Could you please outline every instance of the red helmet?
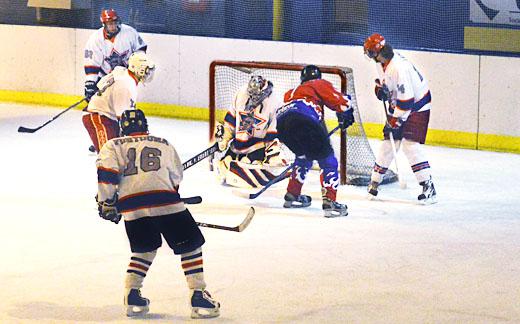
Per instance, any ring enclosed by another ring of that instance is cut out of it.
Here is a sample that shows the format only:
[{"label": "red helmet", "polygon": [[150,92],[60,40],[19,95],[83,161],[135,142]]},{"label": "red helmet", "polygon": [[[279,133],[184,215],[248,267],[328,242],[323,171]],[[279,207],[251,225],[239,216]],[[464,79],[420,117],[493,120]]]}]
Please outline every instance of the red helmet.
[{"label": "red helmet", "polygon": [[100,20],[103,24],[110,21],[115,21],[119,20],[119,17],[114,9],[105,9],[101,11]]},{"label": "red helmet", "polygon": [[375,58],[381,51],[385,45],[385,41],[384,37],[380,34],[378,33],[374,33],[365,40],[364,45],[364,53],[370,58]]}]

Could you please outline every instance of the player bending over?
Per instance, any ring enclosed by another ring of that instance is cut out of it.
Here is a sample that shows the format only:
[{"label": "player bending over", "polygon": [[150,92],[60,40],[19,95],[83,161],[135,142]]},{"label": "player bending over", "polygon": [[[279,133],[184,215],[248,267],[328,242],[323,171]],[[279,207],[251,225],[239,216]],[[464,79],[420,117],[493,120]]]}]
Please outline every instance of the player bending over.
[{"label": "player bending over", "polygon": [[182,267],[190,290],[192,313],[193,318],[219,316],[219,303],[215,301],[205,289],[206,285],[203,272],[202,244],[206,241],[192,216],[181,200],[178,191],[183,175],[183,167],[175,148],[165,139],[149,135],[147,121],[143,112],[138,109],[123,111],[120,121],[122,137],[112,139],[103,146],[96,161],[98,177],[98,193],[96,197],[101,218],[117,223],[123,216],[132,254],[126,273],[124,303],[127,309],[127,316],[147,314],[149,307],[149,300],[141,296],[140,289],[157,252],[162,243],[161,235],[176,255],[180,255]]},{"label": "player bending over", "polygon": [[344,130],[354,123],[353,110],[350,106],[350,97],[342,94],[334,88],[331,83],[321,78],[321,71],[316,65],[308,65],[301,70],[301,84],[294,89],[287,91],[284,98],[286,104],[277,110],[277,128],[280,140],[296,155],[295,165],[288,184],[284,207],[290,208],[311,206],[311,196],[300,194],[307,173],[312,166],[313,161],[317,160],[320,167],[320,178],[322,190],[324,217],[347,216],[347,205],[336,202],[337,188],[339,184],[338,167],[338,162],[334,154],[323,120],[324,106],[336,112],[340,125]]},{"label": "player bending over", "polygon": [[246,188],[260,187],[276,176],[271,173],[271,167],[277,167],[286,165],[286,161],[282,156],[276,130],[276,110],[279,106],[272,94],[274,84],[259,75],[253,75],[247,84],[241,87],[234,96],[234,100],[225,117],[224,124],[217,124],[215,136],[218,142],[219,150],[224,154],[216,154],[218,175],[221,181],[234,186]]},{"label": "player bending over", "polygon": [[364,54],[376,62],[380,79],[376,79],[375,93],[380,101],[390,101],[387,113],[387,121],[383,130],[384,140],[380,148],[371,177],[371,182],[368,187],[369,195],[375,197],[378,193],[378,187],[382,179],[393,159],[393,150],[390,135],[392,133],[396,149],[402,148],[409,162],[418,182],[422,187],[422,192],[418,197],[419,201],[427,203],[435,202],[436,196],[436,191],[432,181],[430,165],[421,147],[425,142],[429,121],[431,105],[431,96],[427,81],[415,66],[399,53],[393,51],[392,46],[386,42],[382,35],[374,33],[365,40],[364,47]]},{"label": "player bending over", "polygon": [[144,52],[136,52],[130,56],[128,69],[120,66],[116,67],[112,72],[105,76],[98,82],[99,92],[90,101],[82,118],[83,123],[91,139],[96,152],[109,140],[119,136],[119,130],[118,119],[123,111],[135,108],[137,97],[137,89],[138,83],[143,83],[150,82],[153,78],[153,74],[155,69],[155,65],[147,56]]}]

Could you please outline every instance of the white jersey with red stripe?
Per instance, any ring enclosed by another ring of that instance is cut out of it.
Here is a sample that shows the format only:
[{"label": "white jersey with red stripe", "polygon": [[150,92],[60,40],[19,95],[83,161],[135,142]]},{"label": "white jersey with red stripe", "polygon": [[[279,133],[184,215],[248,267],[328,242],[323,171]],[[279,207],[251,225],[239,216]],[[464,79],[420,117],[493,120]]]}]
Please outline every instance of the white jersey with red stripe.
[{"label": "white jersey with red stripe", "polygon": [[144,217],[167,215],[185,210],[185,206],[181,200],[177,190],[183,177],[183,168],[182,163],[174,147],[165,139],[145,134],[135,134],[135,135],[120,137],[109,140],[101,149],[96,162],[98,177],[98,201],[105,201],[113,198],[117,191],[118,197],[118,209],[126,221],[130,221]]},{"label": "white jersey with red stripe", "polygon": [[122,66],[127,67],[129,58],[132,53],[141,50],[145,50],[147,46],[134,28],[125,24],[121,24],[121,30],[113,37],[109,40],[105,35],[103,27],[94,32],[90,37],[86,45],[84,53],[84,67],[87,81],[92,81],[97,82],[100,78],[109,73],[117,66]]},{"label": "white jersey with red stripe", "polygon": [[97,84],[99,90],[98,94],[94,95],[91,99],[87,107],[86,111],[92,113],[98,113],[107,117],[117,121],[123,111],[130,109],[135,109],[135,106],[137,98],[137,88],[138,82],[134,75],[125,68],[123,67],[116,67],[111,73],[103,77]]},{"label": "white jersey with red stripe", "polygon": [[427,80],[424,77],[414,65],[399,53],[394,52],[394,56],[388,64],[384,66],[377,64],[379,74],[383,83],[386,84],[391,94],[391,102],[394,109],[393,116],[406,120],[411,112],[424,111],[431,109],[431,96]]},{"label": "white jersey with red stripe", "polygon": [[246,84],[237,91],[234,97],[232,105],[228,110],[224,120],[226,127],[229,127],[235,136],[235,140],[232,149],[235,153],[242,154],[247,154],[264,147],[274,140],[277,136],[276,125],[276,109],[282,104],[281,99],[277,100],[278,96],[273,93],[262,101],[261,103],[252,109],[247,106],[249,98]]}]

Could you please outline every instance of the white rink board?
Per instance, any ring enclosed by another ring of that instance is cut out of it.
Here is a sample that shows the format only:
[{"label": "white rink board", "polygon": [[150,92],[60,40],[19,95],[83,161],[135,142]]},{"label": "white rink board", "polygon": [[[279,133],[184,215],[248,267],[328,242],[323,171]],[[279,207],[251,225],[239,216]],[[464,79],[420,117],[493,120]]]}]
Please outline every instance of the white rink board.
[{"label": "white rink board", "polygon": [[0,25],[0,43],[3,44],[0,53],[1,70],[0,75],[0,89],[10,90],[72,94],[75,92],[74,85],[74,79],[76,74],[75,43],[76,30],[72,29],[45,27],[23,26]]},{"label": "white rink board", "polygon": [[515,58],[493,57],[482,57],[481,81],[480,86],[480,111],[479,132],[486,134],[495,134],[515,136],[520,136],[520,60]]},{"label": "white rink board", "polygon": [[[274,61],[278,62],[311,63],[353,67],[360,110],[364,122],[383,123],[382,105],[373,95],[373,81],[376,76],[374,63],[364,59],[361,46],[322,45],[267,41],[244,40],[153,34],[143,33],[142,37],[149,45],[148,52],[158,65],[155,81],[142,89],[140,101],[200,107],[207,107],[209,82],[208,77],[209,63],[214,60]],[[412,60],[428,79],[432,90],[433,108],[430,125],[431,129],[516,136],[520,135],[518,87],[519,82],[520,58],[508,58],[453,54],[409,51],[403,53]],[[5,73],[0,74],[0,89],[9,90],[82,95],[84,75],[83,68],[83,54],[85,42],[93,30],[78,30],[66,28],[0,25],[0,41],[11,44],[0,52],[0,59]]]}]

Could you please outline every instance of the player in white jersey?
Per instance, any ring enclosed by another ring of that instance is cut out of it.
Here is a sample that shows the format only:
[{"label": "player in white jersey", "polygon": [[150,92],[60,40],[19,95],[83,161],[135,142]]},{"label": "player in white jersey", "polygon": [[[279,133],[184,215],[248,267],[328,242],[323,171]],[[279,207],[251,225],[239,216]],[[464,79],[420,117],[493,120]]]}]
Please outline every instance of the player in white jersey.
[{"label": "player in white jersey", "polygon": [[219,145],[219,150],[225,153],[223,157],[216,155],[218,160],[218,171],[221,181],[226,182],[230,185],[248,188],[262,186],[274,177],[270,170],[271,168],[287,165],[280,148],[280,143],[277,138],[276,123],[276,110],[281,104],[281,100],[277,101],[276,96],[272,95],[273,89],[272,83],[259,75],[252,75],[248,83],[240,88],[235,94],[232,105],[228,110],[224,119],[224,124],[217,124],[215,135]]},{"label": "player in white jersey", "polygon": [[417,198],[422,202],[435,202],[436,191],[432,181],[430,165],[420,145],[425,143],[429,120],[431,104],[431,96],[427,81],[415,66],[400,54],[394,51],[391,45],[387,43],[382,35],[374,33],[365,40],[364,47],[365,55],[376,62],[380,78],[376,80],[375,92],[378,99],[384,102],[388,101],[387,120],[384,130],[384,139],[374,166],[368,191],[371,196],[376,196],[383,176],[386,172],[394,157],[390,134],[392,134],[396,149],[402,148],[419,183],[422,187],[422,192]]},{"label": "player in white jersey", "polygon": [[123,111],[135,108],[137,97],[137,89],[138,83],[150,82],[153,78],[153,74],[155,69],[155,65],[147,56],[144,52],[136,52],[131,55],[128,68],[118,66],[110,73],[102,78],[98,83],[99,91],[96,95],[92,97],[86,109],[86,113],[83,117],[83,123],[92,141],[96,152],[110,139],[119,136],[119,130],[118,119]]},{"label": "player in white jersey", "polygon": [[124,302],[128,316],[142,315],[147,313],[149,308],[149,300],[141,296],[140,292],[146,275],[162,242],[162,236],[174,253],[181,256],[181,262],[191,295],[192,318],[219,316],[220,304],[213,299],[207,291],[203,271],[202,246],[205,240],[192,216],[181,200],[178,190],[183,177],[183,166],[175,149],[166,139],[149,135],[146,117],[140,109],[123,111],[120,121],[122,137],[113,138],[105,144],[99,153],[97,161],[98,187],[97,201],[100,216],[117,224],[123,216],[132,254],[126,273]]},{"label": "player in white jersey", "polygon": [[98,89],[96,85],[100,78],[108,74],[117,66],[127,67],[129,58],[131,54],[137,51],[142,51],[146,52],[147,46],[135,29],[127,25],[121,23],[121,20],[114,9],[108,9],[101,12],[100,19],[103,26],[91,35],[86,45],[84,53],[84,68],[86,76],[85,85],[85,96],[89,101]]}]

